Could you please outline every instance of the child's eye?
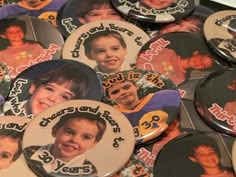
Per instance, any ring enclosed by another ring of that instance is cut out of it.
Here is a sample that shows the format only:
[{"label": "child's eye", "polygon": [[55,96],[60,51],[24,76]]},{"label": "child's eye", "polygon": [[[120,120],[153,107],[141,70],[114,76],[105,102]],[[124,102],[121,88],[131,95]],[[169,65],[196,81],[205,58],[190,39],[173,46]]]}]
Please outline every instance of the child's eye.
[{"label": "child's eye", "polygon": [[120,49],[120,46],[114,46],[113,45],[112,50],[117,51]]},{"label": "child's eye", "polygon": [[2,153],[0,156],[1,159],[6,159],[10,158],[10,155],[7,153]]},{"label": "child's eye", "polygon": [[83,135],[82,138],[84,140],[91,140],[93,137],[90,135]]},{"label": "child's eye", "polygon": [[119,14],[117,12],[113,11],[109,13],[111,14],[109,15],[114,16],[119,16]]},{"label": "child's eye", "polygon": [[92,16],[95,17],[101,15],[98,13],[92,12],[94,13],[89,13],[88,16]]},{"label": "child's eye", "polygon": [[98,50],[94,50],[96,51],[94,52],[99,54],[100,53],[104,53],[106,51],[101,49],[100,49]]},{"label": "child's eye", "polygon": [[119,93],[119,89],[115,89],[117,90],[113,90],[111,93],[111,95],[115,95],[115,94]]},{"label": "child's eye", "polygon": [[62,95],[62,98],[65,100],[71,100],[73,98],[69,95]]},{"label": "child's eye", "polygon": [[124,90],[128,90],[131,86],[132,85],[124,85],[123,88]]},{"label": "child's eye", "polygon": [[64,129],[64,132],[69,135],[74,135],[75,134],[73,130],[69,129]]},{"label": "child's eye", "polygon": [[45,89],[49,91],[53,91],[53,88],[49,86],[46,86]]}]

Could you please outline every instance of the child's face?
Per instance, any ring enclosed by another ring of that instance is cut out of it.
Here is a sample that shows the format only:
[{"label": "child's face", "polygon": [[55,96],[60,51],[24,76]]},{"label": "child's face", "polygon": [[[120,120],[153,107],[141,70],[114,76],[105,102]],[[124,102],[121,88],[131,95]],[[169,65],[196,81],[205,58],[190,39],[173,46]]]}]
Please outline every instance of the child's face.
[{"label": "child's face", "polygon": [[34,84],[30,87],[29,91],[32,95],[29,101],[30,110],[32,114],[36,115],[38,114],[45,109],[55,104],[73,99],[75,96],[75,94],[69,89],[71,84],[71,83],[68,82],[60,85],[59,85],[55,83],[49,83],[42,85],[37,88],[36,88]]},{"label": "child's face", "polygon": [[213,61],[210,57],[206,55],[194,54],[189,60],[189,66],[190,68],[199,69],[204,69],[209,68],[213,65]]},{"label": "child's face", "polygon": [[88,150],[86,149],[90,149],[94,148],[97,143],[96,138],[96,137],[99,132],[98,128],[95,122],[92,122],[84,118],[75,118],[67,121],[63,126],[58,129],[57,130],[53,129],[52,134],[53,137],[55,137],[55,140],[53,148],[53,156],[57,158],[65,161],[69,161],[75,157],[79,155],[83,154]]},{"label": "child's face", "polygon": [[173,3],[173,0],[141,0],[140,2],[146,5],[151,8],[158,9],[166,8],[167,7]]},{"label": "child's face", "polygon": [[119,105],[123,107],[127,107],[133,103],[136,102],[140,101],[139,100],[137,93],[138,86],[137,86],[132,83],[127,81],[128,82],[119,82],[113,85],[109,88],[108,89],[110,99],[114,101]]},{"label": "child's face", "polygon": [[195,157],[190,157],[190,161],[191,160],[194,162],[196,162],[200,164],[203,168],[213,168],[218,166],[219,162],[219,158],[216,152],[213,148],[209,146],[202,145],[198,147],[194,150],[195,151],[194,156]]},{"label": "child's face", "polygon": [[13,162],[13,158],[16,153],[17,153],[19,148],[18,143],[18,141],[8,136],[0,136],[0,169],[8,168]]},{"label": "child's face", "polygon": [[95,60],[98,66],[103,72],[108,73],[114,73],[119,72],[125,59],[127,52],[126,48],[123,48],[119,40],[114,37],[110,36],[103,36],[105,37],[100,37],[90,43],[91,50],[90,51],[89,57],[91,60]]},{"label": "child's face", "polygon": [[6,38],[11,42],[18,42],[23,40],[24,36],[24,32],[21,27],[17,26],[12,26],[8,28],[7,28],[4,35],[5,35]]},{"label": "child's face", "polygon": [[78,20],[79,18],[80,23],[85,24],[91,22],[102,20],[123,20],[123,19],[116,10],[109,5],[108,4],[104,4],[99,7],[101,8],[95,8],[89,12],[84,16],[84,18],[79,17]]}]

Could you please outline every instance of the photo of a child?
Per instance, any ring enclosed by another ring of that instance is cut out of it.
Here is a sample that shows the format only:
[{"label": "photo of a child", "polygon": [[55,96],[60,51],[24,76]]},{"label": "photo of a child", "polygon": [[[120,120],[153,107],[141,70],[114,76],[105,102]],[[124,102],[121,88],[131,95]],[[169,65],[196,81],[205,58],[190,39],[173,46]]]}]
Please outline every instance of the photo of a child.
[{"label": "photo of a child", "polygon": [[219,134],[215,132],[194,132],[190,133],[187,133],[176,138],[167,143],[160,152],[155,160],[154,167],[154,176],[161,176],[170,177],[174,176],[179,177],[216,177],[220,176],[225,177],[235,177],[234,172],[232,167],[231,154],[230,154],[234,139],[233,137],[230,137],[223,134]]},{"label": "photo of a child", "polygon": [[15,18],[11,18],[9,19],[4,19],[0,20],[1,25],[0,30],[0,41],[4,39],[3,45],[5,41],[6,46],[2,45],[1,46],[1,47],[5,47],[0,51],[0,61],[7,65],[7,66],[12,78],[14,78],[20,73],[19,71],[19,67],[23,65],[28,65],[28,63],[32,60],[34,60],[42,54],[43,54],[44,50],[43,46],[37,42],[27,40],[25,37],[26,33],[26,22],[20,19]]},{"label": "photo of a child", "polygon": [[[71,63],[69,61],[52,61],[48,63],[48,69],[50,70],[45,70],[45,72],[38,75],[29,87],[23,88],[22,89],[18,96],[14,94],[5,102],[4,107],[4,115],[23,115],[28,117],[32,117],[38,114],[52,105],[70,100],[76,99],[80,99],[89,98],[92,91],[90,90],[93,88],[89,88],[90,82],[89,77],[93,77],[93,82],[99,84],[99,80],[95,72],[91,72],[87,66],[87,71],[83,70],[79,62],[75,62]],[[90,99],[99,99],[102,93],[100,85],[96,85],[97,89],[95,94]],[[31,74],[35,70],[30,68],[21,74],[19,78],[16,79],[15,84],[20,82],[24,77],[24,73],[31,72]],[[36,69],[47,65],[46,61],[40,65],[34,65]],[[18,98],[19,102],[17,104],[11,101]],[[29,79],[25,79],[24,82],[25,84],[29,82]],[[10,94],[14,93],[14,88],[11,89]],[[24,97],[21,101],[20,97]],[[17,107],[18,112],[14,107]]]},{"label": "photo of a child", "polygon": [[[63,163],[71,168],[74,167],[81,167],[82,171],[80,175],[85,176],[97,176],[97,171],[95,166],[89,161],[85,158],[84,153],[88,150],[94,148],[101,139],[106,129],[106,124],[105,120],[91,114],[76,112],[71,114],[67,114],[61,117],[59,121],[53,126],[51,133],[55,139],[54,143],[43,146],[36,146],[26,147],[24,150],[24,154],[26,158],[27,163],[29,163],[34,167],[32,168],[41,174],[50,174],[51,177],[57,175],[56,168],[57,161],[65,162]],[[53,160],[48,163],[42,161],[41,157],[47,153],[51,156]],[[72,176],[70,175],[62,174],[58,173],[62,176]]]},{"label": "photo of a child", "polygon": [[26,126],[29,121],[29,119],[23,117],[13,116],[2,116],[0,122],[0,170],[9,168],[20,157],[22,153],[22,141],[24,130]]},{"label": "photo of a child", "polygon": [[200,177],[213,177],[217,176],[228,177],[235,177],[234,173],[232,171],[226,170],[227,169],[223,167],[220,161],[221,156],[219,148],[214,140],[215,139],[208,138],[200,139],[199,137],[198,141],[193,142],[192,145],[191,150],[189,154],[189,160],[194,163],[198,164],[202,169],[202,175],[201,173]]},{"label": "photo of a child", "polygon": [[85,54],[90,60],[94,60],[97,64],[94,69],[97,72],[107,73],[109,74],[131,69],[131,68],[130,64],[126,61],[125,62],[125,58],[127,54],[127,45],[124,39],[120,33],[116,31],[106,30],[105,31],[101,31],[96,33],[85,40],[83,44],[85,49]]}]

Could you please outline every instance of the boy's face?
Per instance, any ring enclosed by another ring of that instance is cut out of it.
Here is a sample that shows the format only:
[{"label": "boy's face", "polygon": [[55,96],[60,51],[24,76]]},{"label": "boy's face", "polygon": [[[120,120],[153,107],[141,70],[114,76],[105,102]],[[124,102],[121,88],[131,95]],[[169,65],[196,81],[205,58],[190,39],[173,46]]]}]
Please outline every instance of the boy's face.
[{"label": "boy's face", "polygon": [[75,96],[75,94],[69,89],[71,84],[70,82],[59,85],[55,83],[49,83],[42,85],[37,88],[36,87],[33,83],[29,90],[29,91],[32,95],[29,101],[29,105],[31,113],[35,115],[39,114],[40,112],[49,107],[55,104],[73,99]]},{"label": "boy's face", "polygon": [[3,137],[4,136],[0,136],[0,169],[8,168],[13,162],[13,158],[16,153],[17,153],[19,148],[18,143],[18,141],[7,136]]},{"label": "boy's face", "polygon": [[90,11],[83,17],[85,18],[78,17],[78,21],[79,20],[81,24],[85,24],[91,22],[102,20],[123,20],[123,19],[116,10],[109,5],[108,4],[104,4],[97,8],[92,8],[94,9]]},{"label": "boy's face", "polygon": [[191,161],[199,163],[203,168],[212,168],[217,167],[220,161],[218,156],[214,149],[212,147],[203,145],[201,145],[195,149],[194,150],[195,152],[193,157],[189,157]]},{"label": "boy's face", "polygon": [[189,65],[191,68],[198,69],[204,69],[209,68],[213,65],[213,61],[210,57],[206,55],[194,54],[189,60]]},{"label": "boy's face", "polygon": [[127,56],[127,51],[125,47],[124,49],[121,45],[120,41],[114,37],[110,36],[103,36],[105,37],[100,37],[90,43],[91,51],[90,49],[89,57],[91,60],[95,60],[98,66],[103,72],[108,73],[114,73],[119,72],[125,59],[126,54]]},{"label": "boy's face", "polygon": [[147,6],[151,8],[158,9],[166,8],[167,7],[173,3],[173,0],[140,0],[140,2]]},{"label": "boy's face", "polygon": [[133,103],[136,102],[140,101],[139,100],[137,93],[138,86],[137,86],[130,82],[126,81],[127,82],[119,82],[113,85],[109,88],[108,87],[108,91],[110,99],[117,103],[119,105],[123,107],[127,107]]},{"label": "boy's face", "polygon": [[8,28],[7,28],[5,32],[4,37],[6,38],[11,42],[18,42],[23,40],[24,36],[24,32],[21,27],[17,26],[12,26]]},{"label": "boy's face", "polygon": [[53,150],[53,156],[57,158],[65,161],[69,161],[75,157],[79,155],[83,154],[88,150],[86,149],[90,149],[94,148],[97,143],[96,138],[96,137],[99,132],[98,128],[95,122],[92,122],[84,118],[73,118],[75,119],[68,120],[63,126],[58,129],[53,129],[52,132],[52,136],[56,138],[55,139]]}]

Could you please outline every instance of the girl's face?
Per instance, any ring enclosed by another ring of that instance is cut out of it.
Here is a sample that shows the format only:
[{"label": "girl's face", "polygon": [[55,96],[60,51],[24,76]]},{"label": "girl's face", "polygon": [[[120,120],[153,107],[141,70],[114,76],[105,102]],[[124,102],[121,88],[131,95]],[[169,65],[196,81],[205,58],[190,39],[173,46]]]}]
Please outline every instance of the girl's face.
[{"label": "girl's face", "polygon": [[64,161],[69,161],[75,157],[79,155],[81,155],[87,151],[87,149],[91,149],[94,148],[97,143],[96,138],[96,137],[99,132],[99,131],[95,122],[92,122],[84,118],[73,118],[75,119],[68,120],[63,126],[58,129],[53,129],[52,134],[53,137],[55,137],[55,140],[52,153],[55,158],[60,159]]},{"label": "girl's face", "polygon": [[18,141],[8,136],[0,136],[0,170],[3,169],[8,168],[13,162],[13,158],[16,153],[17,153],[19,148]]},{"label": "girl's face", "polygon": [[75,94],[69,89],[71,84],[71,83],[68,82],[61,85],[55,84],[57,83],[49,83],[42,85],[37,88],[36,88],[34,84],[30,87],[29,91],[32,95],[29,101],[30,112],[35,115],[39,114],[40,112],[49,107],[55,104],[73,99],[75,96]]},{"label": "girl's face", "polygon": [[90,51],[89,57],[91,60],[95,60],[100,70],[101,69],[103,72],[108,73],[115,73],[120,71],[123,63],[127,54],[127,52],[126,48],[122,47],[122,46],[119,40],[114,37],[110,36],[102,36],[104,37],[100,37],[90,43],[91,50]]},{"label": "girl's face", "polygon": [[89,12],[84,16],[84,18],[79,17],[78,20],[79,18],[80,23],[85,24],[91,22],[102,20],[124,20],[116,10],[107,4],[104,4],[99,7],[100,8],[95,8]]},{"label": "girl's face", "polygon": [[12,27],[7,28],[5,33],[5,37],[11,42],[19,42],[23,41],[24,36],[24,32],[21,27],[17,26],[10,26]]}]

